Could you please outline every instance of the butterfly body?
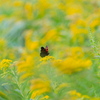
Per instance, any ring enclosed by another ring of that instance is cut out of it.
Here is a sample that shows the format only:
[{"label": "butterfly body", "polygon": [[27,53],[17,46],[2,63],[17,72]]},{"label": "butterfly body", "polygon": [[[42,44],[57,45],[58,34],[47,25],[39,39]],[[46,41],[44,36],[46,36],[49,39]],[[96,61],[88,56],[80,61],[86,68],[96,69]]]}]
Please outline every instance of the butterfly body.
[{"label": "butterfly body", "polygon": [[43,57],[48,56],[49,55],[48,51],[48,47],[46,45],[46,48],[42,47],[41,46],[41,51],[40,56]]}]

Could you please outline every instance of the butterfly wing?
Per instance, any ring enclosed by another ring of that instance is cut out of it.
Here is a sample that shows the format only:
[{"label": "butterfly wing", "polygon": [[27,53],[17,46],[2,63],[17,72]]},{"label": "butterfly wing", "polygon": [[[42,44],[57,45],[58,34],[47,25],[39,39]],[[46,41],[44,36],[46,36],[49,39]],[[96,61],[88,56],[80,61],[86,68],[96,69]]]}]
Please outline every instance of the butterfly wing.
[{"label": "butterfly wing", "polygon": [[45,56],[49,55],[47,46],[46,48],[42,47],[41,46],[41,51],[40,55],[41,57],[45,57]]},{"label": "butterfly wing", "polygon": [[47,45],[45,49],[47,52],[48,54],[48,49]]}]

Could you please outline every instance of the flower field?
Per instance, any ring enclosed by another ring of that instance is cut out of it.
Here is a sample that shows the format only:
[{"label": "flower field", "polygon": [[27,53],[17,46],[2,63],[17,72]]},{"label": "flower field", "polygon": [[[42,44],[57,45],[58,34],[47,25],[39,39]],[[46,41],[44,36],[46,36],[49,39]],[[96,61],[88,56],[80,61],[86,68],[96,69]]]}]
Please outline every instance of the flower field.
[{"label": "flower field", "polygon": [[[99,51],[100,45],[100,0],[0,0],[0,100],[100,100],[100,49]],[[50,54],[48,55],[42,58],[39,53],[46,53]],[[44,51],[41,50],[41,47],[44,47]]]}]

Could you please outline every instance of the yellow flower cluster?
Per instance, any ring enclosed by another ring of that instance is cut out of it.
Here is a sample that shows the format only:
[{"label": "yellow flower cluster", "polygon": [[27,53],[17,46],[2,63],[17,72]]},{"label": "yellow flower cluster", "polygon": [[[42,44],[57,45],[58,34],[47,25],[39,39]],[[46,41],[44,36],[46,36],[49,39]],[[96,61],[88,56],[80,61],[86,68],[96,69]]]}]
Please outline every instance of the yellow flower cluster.
[{"label": "yellow flower cluster", "polygon": [[40,61],[44,61],[44,62],[49,60],[53,60],[56,59],[52,56],[45,56],[45,57],[40,59]]},{"label": "yellow flower cluster", "polygon": [[28,56],[25,60],[17,62],[17,67],[18,65],[17,70],[19,74],[23,73],[20,78],[20,80],[23,80],[27,78],[27,77],[31,77],[34,73],[33,74],[34,64],[33,56]]},{"label": "yellow flower cluster", "polygon": [[42,98],[41,99],[41,100],[48,99],[49,99],[49,96],[47,95]]},{"label": "yellow flower cluster", "polygon": [[[37,96],[42,95],[40,94],[46,93],[51,91],[50,81],[43,79],[37,79],[39,78],[31,80],[31,91],[33,91],[33,93],[31,97],[33,99]],[[45,98],[49,98],[47,95]],[[42,97],[42,99],[43,99],[43,98]]]},{"label": "yellow flower cluster", "polygon": [[15,7],[17,7],[22,6],[23,2],[21,1],[14,1],[14,3],[13,3]]},{"label": "yellow flower cluster", "polygon": [[74,42],[77,41],[77,38],[79,42],[82,43],[83,43],[84,39],[84,34],[86,36],[88,33],[88,31],[86,27],[87,27],[87,25],[86,21],[85,21],[81,19],[77,19],[77,21],[76,22],[71,24],[70,26],[71,32],[72,30],[72,35],[73,37],[72,38]]},{"label": "yellow flower cluster", "polygon": [[87,95],[83,95],[75,90],[71,90],[73,91],[70,91],[66,94],[71,95],[66,99],[71,100],[82,100],[80,99],[85,100],[100,100],[100,98],[98,97],[91,97]]},{"label": "yellow flower cluster", "polygon": [[68,93],[70,96],[70,100],[74,100],[81,99],[79,100],[83,99],[87,99],[90,100],[90,97],[87,95],[82,95],[81,93],[77,92],[75,91],[77,90],[71,90],[73,91],[69,91]]},{"label": "yellow flower cluster", "polygon": [[66,49],[67,54],[66,59],[62,60],[54,60],[53,62],[55,67],[59,69],[64,73],[69,74],[71,74],[75,72],[80,71],[84,69],[89,69],[92,64],[92,61],[90,59],[84,58],[84,53],[82,49],[83,48],[77,47],[74,47]]},{"label": "yellow flower cluster", "polygon": [[66,52],[67,56],[66,54],[67,57],[79,58],[83,58],[84,57],[84,53],[81,47],[68,47],[65,52]]},{"label": "yellow flower cluster", "polygon": [[86,68],[87,69],[89,69],[92,64],[91,60],[87,59],[81,59],[70,57],[61,62],[56,61],[55,63],[54,61],[54,66],[61,70],[62,72],[68,74],[72,74],[74,72],[80,71]]},{"label": "yellow flower cluster", "polygon": [[53,29],[53,30],[48,31],[45,35],[43,39],[41,39],[41,44],[45,44],[46,42],[51,40],[54,41],[58,38],[57,34],[58,35],[57,31]]},{"label": "yellow flower cluster", "polygon": [[0,69],[3,70],[4,73],[6,69],[12,65],[10,64],[12,61],[7,59],[3,59],[0,63]]}]

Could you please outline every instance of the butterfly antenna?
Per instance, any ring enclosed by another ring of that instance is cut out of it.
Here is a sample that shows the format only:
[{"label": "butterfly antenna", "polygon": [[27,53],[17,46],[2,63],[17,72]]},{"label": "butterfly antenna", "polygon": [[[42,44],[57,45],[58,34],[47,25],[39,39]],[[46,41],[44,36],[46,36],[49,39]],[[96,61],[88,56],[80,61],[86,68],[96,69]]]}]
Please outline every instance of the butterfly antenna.
[{"label": "butterfly antenna", "polygon": [[46,48],[47,49],[48,49],[47,45]]}]

